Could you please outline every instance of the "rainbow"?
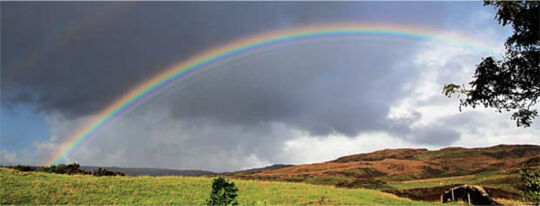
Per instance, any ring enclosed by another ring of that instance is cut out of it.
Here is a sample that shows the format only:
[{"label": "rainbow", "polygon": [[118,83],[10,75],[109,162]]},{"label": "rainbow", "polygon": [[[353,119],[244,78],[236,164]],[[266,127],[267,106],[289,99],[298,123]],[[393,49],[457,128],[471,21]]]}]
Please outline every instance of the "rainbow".
[{"label": "rainbow", "polygon": [[145,100],[151,98],[158,92],[197,71],[213,68],[239,58],[261,51],[298,42],[327,40],[328,39],[355,38],[376,37],[394,39],[436,41],[434,42],[461,46],[491,55],[496,53],[496,47],[463,36],[421,28],[397,25],[377,24],[320,24],[264,33],[240,39],[206,51],[179,63],[143,82],[115,100],[73,133],[52,155],[44,164],[58,164],[67,159],[84,141],[93,136],[117,118]]}]

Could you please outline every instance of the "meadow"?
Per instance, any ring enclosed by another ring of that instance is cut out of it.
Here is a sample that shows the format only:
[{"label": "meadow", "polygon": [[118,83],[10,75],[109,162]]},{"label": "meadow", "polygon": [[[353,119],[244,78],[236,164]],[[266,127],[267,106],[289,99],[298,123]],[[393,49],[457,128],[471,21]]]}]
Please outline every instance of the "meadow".
[{"label": "meadow", "polygon": [[[139,177],[97,177],[86,175],[67,175],[36,172],[22,172],[5,168],[0,168],[0,181],[2,185],[0,189],[0,204],[129,204],[165,204],[202,205],[209,195],[213,177],[182,177],[176,176],[154,177],[145,176]],[[334,205],[353,204],[414,205],[438,204],[434,202],[414,201],[378,191],[366,189],[348,189],[331,186],[295,183],[231,179],[237,186],[239,190],[239,203],[246,205],[274,205],[278,204],[297,205],[314,204],[321,205],[336,204]]]}]

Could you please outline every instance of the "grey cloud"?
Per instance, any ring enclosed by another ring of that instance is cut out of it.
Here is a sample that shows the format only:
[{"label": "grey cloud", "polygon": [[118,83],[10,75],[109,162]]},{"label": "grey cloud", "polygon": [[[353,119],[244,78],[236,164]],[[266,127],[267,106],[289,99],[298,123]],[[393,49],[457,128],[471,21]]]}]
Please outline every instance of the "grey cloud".
[{"label": "grey cloud", "polygon": [[415,129],[408,135],[408,139],[414,142],[424,144],[439,146],[444,146],[449,145],[455,142],[460,139],[460,134],[456,131],[440,126],[434,126],[430,125],[432,126]]},{"label": "grey cloud", "polygon": [[17,159],[17,155],[13,152],[8,151],[6,150],[0,149],[0,164],[3,165],[11,165],[15,164]]},{"label": "grey cloud", "polygon": [[277,124],[247,127],[241,126],[225,126],[221,124],[204,120],[185,120],[165,119],[166,114],[160,115],[158,110],[153,113],[134,114],[119,121],[96,136],[87,140],[70,158],[86,165],[101,165],[135,167],[143,165],[147,167],[162,167],[184,169],[203,169],[217,171],[231,171],[263,164],[268,164],[281,149],[285,140],[291,138],[290,130],[286,126]]},{"label": "grey cloud", "polygon": [[[314,135],[323,135],[335,132],[353,136],[362,131],[383,129],[390,123],[386,116],[393,101],[400,98],[403,92],[400,88],[415,75],[407,73],[408,67],[395,63],[404,61],[407,56],[402,54],[412,51],[405,46],[394,42],[375,45],[367,41],[344,41],[338,42],[299,45],[250,57],[216,69],[203,75],[198,81],[190,82],[175,94],[171,96],[173,100],[173,115],[180,119],[208,118],[227,123],[246,125],[253,123],[265,123],[278,122],[307,131]],[[393,61],[380,61],[383,59],[393,59]]]},{"label": "grey cloud", "polygon": [[437,120],[436,122],[421,126],[410,126],[423,118],[420,112],[413,110],[411,112],[412,113],[411,117],[395,119],[390,121],[386,131],[394,136],[400,137],[412,142],[425,145],[436,146],[445,146],[450,145],[460,139],[461,135],[456,128],[459,128],[470,123],[470,117],[461,114],[448,116]]},{"label": "grey cloud", "polygon": [[[418,20],[406,14],[415,13],[440,16],[444,8],[431,3],[397,3],[391,6],[367,2],[352,3],[306,2],[150,2],[127,3],[121,2],[57,2],[53,3],[29,2],[2,2],[2,53],[1,68],[2,104],[30,103],[45,112],[59,112],[72,117],[94,113],[138,83],[161,71],[169,65],[212,47],[248,34],[313,23],[352,21],[374,21],[384,8],[387,14],[394,14],[388,20],[398,17],[404,22]],[[437,24],[437,21],[429,20],[430,24]]]}]

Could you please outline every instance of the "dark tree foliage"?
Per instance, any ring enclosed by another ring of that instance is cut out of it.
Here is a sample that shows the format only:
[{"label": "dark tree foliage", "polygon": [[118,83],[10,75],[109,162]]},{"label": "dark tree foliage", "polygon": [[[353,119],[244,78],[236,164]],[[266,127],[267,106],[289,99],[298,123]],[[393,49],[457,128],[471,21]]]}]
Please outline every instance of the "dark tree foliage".
[{"label": "dark tree foliage", "polygon": [[213,180],[212,188],[212,191],[210,195],[210,198],[206,201],[206,205],[210,206],[221,205],[237,205],[239,204],[237,200],[236,199],[238,190],[233,182],[229,182],[225,179],[223,177],[219,177]]},{"label": "dark tree foliage", "polygon": [[125,174],[121,172],[117,172],[111,171],[106,169],[98,168],[98,170],[92,171],[92,175],[95,176],[125,176]]},{"label": "dark tree foliage", "polygon": [[463,98],[460,99],[460,107],[470,107],[474,108],[479,105],[496,109],[500,112],[506,111],[507,112],[513,111],[512,119],[516,120],[517,126],[521,126],[526,127],[530,126],[534,118],[538,116],[538,112],[535,106],[540,95],[540,28],[539,24],[540,20],[540,2],[536,1],[488,1],[484,0],[484,5],[491,5],[498,9],[496,16],[498,22],[504,26],[511,25],[514,31],[513,35],[508,38],[505,43],[506,51],[502,60],[498,60],[493,57],[486,57],[477,67],[473,79],[469,84],[470,88],[453,84],[445,85],[442,92],[449,97],[455,93],[463,94]]},{"label": "dark tree foliage", "polygon": [[80,164],[76,163],[69,164],[64,164],[52,165],[48,167],[37,167],[22,165],[18,165],[10,167],[16,170],[25,172],[32,171],[44,172],[60,174],[66,174],[70,175],[77,174],[87,175],[100,176],[125,176],[125,174],[121,172],[116,172],[101,168],[97,170],[89,172],[81,169]]},{"label": "dark tree foliage", "polygon": [[64,174],[70,174],[68,175],[77,174],[88,174],[90,173],[81,169],[80,170],[80,165],[77,163],[72,163],[67,165],[65,164],[52,165],[48,167],[44,167],[37,170],[51,173]]},{"label": "dark tree foliage", "polygon": [[19,171],[26,172],[31,171],[35,171],[36,168],[34,167],[29,166],[25,165],[15,165],[17,166],[8,167]]}]

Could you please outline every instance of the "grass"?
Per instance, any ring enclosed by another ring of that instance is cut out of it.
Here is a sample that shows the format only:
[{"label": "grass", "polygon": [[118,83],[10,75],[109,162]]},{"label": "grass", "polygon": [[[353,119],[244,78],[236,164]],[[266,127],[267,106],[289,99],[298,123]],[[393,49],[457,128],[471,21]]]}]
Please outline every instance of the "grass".
[{"label": "grass", "polygon": [[309,184],[324,185],[335,185],[339,183],[345,182],[349,182],[351,181],[347,178],[337,177],[330,176],[326,176],[328,177],[308,177],[304,179],[304,182]]},{"label": "grass", "polygon": [[[0,181],[2,185],[0,189],[0,204],[96,204],[166,204],[199,205],[209,196],[212,178],[206,177],[101,177],[78,175],[64,175],[34,172],[21,172],[10,169],[0,168]],[[268,204],[274,205],[279,204],[295,205],[310,204],[354,204],[417,205],[436,204],[432,202],[420,202],[398,197],[394,195],[367,189],[347,189],[330,186],[315,185],[300,183],[257,181],[232,179],[239,189],[239,203],[253,205]]]},{"label": "grass", "polygon": [[444,185],[457,184],[472,184],[486,186],[490,186],[507,189],[507,190],[517,192],[516,185],[519,180],[519,174],[514,173],[490,172],[480,173],[481,174],[450,177],[436,178],[431,178],[418,180],[402,181],[392,181],[387,184],[389,187],[397,189],[407,189],[425,187],[432,187]]},{"label": "grass", "polygon": [[532,205],[525,202],[514,200],[503,199],[495,198],[495,202],[496,201],[501,204],[504,205],[510,205],[514,206],[521,205]]}]

